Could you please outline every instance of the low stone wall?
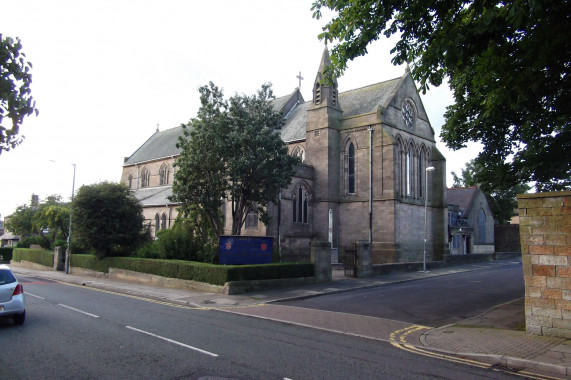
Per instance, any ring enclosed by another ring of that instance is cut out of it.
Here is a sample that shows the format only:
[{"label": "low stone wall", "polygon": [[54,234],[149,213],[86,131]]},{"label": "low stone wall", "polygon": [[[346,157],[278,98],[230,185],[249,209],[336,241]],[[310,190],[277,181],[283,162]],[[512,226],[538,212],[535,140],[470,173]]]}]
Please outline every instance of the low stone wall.
[{"label": "low stone wall", "polygon": [[520,234],[525,285],[525,299],[526,331],[531,334],[571,338],[571,243],[570,239],[571,227],[571,191],[559,192],[517,195],[520,220]]}]

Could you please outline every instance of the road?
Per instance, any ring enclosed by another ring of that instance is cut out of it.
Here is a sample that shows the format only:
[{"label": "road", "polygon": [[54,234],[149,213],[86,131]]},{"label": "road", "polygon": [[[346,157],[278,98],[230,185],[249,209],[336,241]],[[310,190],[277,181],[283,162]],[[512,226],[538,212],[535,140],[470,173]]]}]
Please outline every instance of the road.
[{"label": "road", "polygon": [[0,340],[2,347],[0,358],[0,379],[7,379],[199,379],[203,380],[228,379],[432,379],[503,379],[514,378],[507,374],[416,355],[395,348],[387,343],[212,310],[183,307],[77,286],[68,285],[36,278],[20,276],[27,296],[27,320],[23,326],[15,326],[9,321],[0,321]]},{"label": "road", "polygon": [[495,306],[524,297],[525,292],[522,267],[520,262],[515,262],[507,266],[479,270],[396,285],[330,295],[303,300],[284,302],[280,304],[300,307],[364,315],[435,327],[451,324],[483,313]]}]

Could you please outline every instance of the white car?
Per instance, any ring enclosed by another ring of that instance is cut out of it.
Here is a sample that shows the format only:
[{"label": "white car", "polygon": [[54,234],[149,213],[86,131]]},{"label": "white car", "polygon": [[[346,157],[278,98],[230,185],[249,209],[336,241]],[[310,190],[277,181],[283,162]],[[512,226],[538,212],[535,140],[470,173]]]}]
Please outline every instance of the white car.
[{"label": "white car", "polygon": [[25,298],[23,288],[7,265],[0,265],[0,318],[11,318],[16,325],[22,325],[25,320]]}]

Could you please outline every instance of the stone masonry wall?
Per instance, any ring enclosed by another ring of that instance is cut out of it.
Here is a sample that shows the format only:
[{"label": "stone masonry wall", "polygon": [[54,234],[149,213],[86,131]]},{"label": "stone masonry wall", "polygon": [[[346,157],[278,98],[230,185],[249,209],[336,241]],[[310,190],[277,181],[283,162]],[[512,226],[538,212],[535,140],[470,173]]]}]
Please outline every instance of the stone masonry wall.
[{"label": "stone masonry wall", "polygon": [[571,338],[571,191],[518,195],[518,204],[520,219],[521,246],[525,284],[525,300],[526,330],[530,334]]}]

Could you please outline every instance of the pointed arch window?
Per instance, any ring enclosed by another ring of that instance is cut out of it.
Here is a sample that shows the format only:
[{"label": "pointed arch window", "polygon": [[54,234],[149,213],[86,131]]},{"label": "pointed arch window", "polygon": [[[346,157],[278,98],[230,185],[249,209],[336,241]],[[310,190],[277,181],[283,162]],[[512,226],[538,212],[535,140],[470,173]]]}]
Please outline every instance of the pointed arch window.
[{"label": "pointed arch window", "polygon": [[413,175],[412,177],[413,165],[413,160],[412,147],[409,147],[406,154],[406,161],[405,166],[406,164],[406,179],[405,177],[406,183],[406,196],[408,197],[412,196],[412,189],[413,189],[412,185]]},{"label": "pointed arch window", "polygon": [[305,160],[305,151],[302,146],[296,146],[293,150],[292,152],[292,156],[296,156],[299,157],[301,162],[303,163]]},{"label": "pointed arch window", "polygon": [[425,188],[424,190],[425,182],[425,171],[427,166],[426,163],[426,157],[424,149],[420,149],[418,157],[417,163],[418,161],[418,165],[417,170],[418,168],[417,176],[418,184],[417,182],[418,194],[418,198],[423,198],[425,193]]},{"label": "pointed arch window", "polygon": [[248,211],[245,222],[245,228],[248,229],[257,229],[258,227],[258,218],[257,205],[253,204],[249,211]]},{"label": "pointed arch window", "polygon": [[129,189],[132,189],[133,183],[133,176],[131,173],[128,177],[128,183]]},{"label": "pointed arch window", "polygon": [[308,213],[309,199],[308,192],[301,185],[295,190],[292,204],[293,208],[293,223],[303,223],[308,224]]},{"label": "pointed arch window", "polygon": [[486,217],[485,213],[483,209],[480,209],[478,216],[477,222],[478,224],[478,228],[479,242],[484,243],[486,242]]},{"label": "pointed arch window", "polygon": [[354,144],[350,142],[348,152],[348,193],[350,194],[354,194],[355,192],[355,151]]},{"label": "pointed arch window", "polygon": [[158,231],[160,231],[160,217],[158,213],[155,216],[155,236]]},{"label": "pointed arch window", "polygon": [[167,217],[165,213],[163,213],[161,219],[161,229],[164,230],[167,228]]},{"label": "pointed arch window", "polygon": [[150,181],[150,172],[148,168],[146,167],[144,167],[141,172],[141,188],[149,187]]},{"label": "pointed arch window", "polygon": [[169,165],[168,165],[165,163],[161,165],[159,172],[160,181],[160,185],[167,185],[169,182],[170,178],[170,170]]}]

